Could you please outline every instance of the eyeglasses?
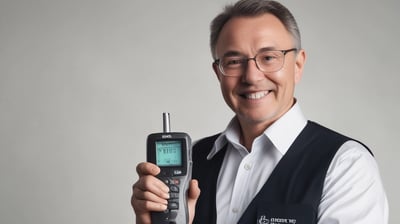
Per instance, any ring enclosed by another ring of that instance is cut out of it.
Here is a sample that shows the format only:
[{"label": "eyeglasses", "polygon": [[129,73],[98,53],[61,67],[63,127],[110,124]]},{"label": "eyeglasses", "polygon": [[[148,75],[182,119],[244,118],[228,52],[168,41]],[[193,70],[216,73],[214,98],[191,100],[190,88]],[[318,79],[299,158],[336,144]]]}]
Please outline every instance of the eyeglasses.
[{"label": "eyeglasses", "polygon": [[238,77],[245,73],[245,71],[247,68],[249,60],[255,60],[256,66],[261,72],[266,73],[271,73],[279,71],[283,67],[286,54],[292,51],[297,51],[297,48],[292,48],[287,50],[265,50],[258,53],[252,58],[247,58],[237,54],[224,56],[220,59],[216,59],[213,63],[217,64],[219,69],[224,76]]}]

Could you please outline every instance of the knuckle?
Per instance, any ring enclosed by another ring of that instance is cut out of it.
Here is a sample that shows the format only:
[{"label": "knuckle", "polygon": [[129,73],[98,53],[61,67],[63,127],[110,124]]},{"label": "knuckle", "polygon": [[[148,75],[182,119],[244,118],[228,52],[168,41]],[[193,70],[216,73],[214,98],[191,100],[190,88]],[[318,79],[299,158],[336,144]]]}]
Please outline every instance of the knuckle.
[{"label": "knuckle", "polygon": [[157,185],[157,183],[155,181],[155,177],[150,175],[146,175],[146,176],[141,177],[139,181],[140,182],[139,187],[141,190],[146,191],[154,191],[154,189]]},{"label": "knuckle", "polygon": [[136,167],[136,172],[140,175],[143,171],[145,168],[145,164],[146,166],[145,162],[143,162],[139,163]]},{"label": "knuckle", "polygon": [[159,170],[159,168],[154,164],[147,162],[142,162],[137,165],[136,170],[139,176],[150,175],[154,175],[158,174]]}]

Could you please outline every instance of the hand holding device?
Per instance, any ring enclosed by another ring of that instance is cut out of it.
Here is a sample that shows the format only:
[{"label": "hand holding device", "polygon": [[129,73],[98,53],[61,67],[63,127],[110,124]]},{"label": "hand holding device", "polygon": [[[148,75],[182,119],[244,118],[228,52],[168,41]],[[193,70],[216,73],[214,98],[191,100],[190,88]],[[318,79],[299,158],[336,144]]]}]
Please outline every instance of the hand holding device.
[{"label": "hand holding device", "polygon": [[168,201],[168,208],[163,212],[151,212],[151,219],[153,224],[171,224],[176,223],[181,224],[188,223],[189,217],[187,203],[187,194],[189,183],[191,179],[192,164],[191,157],[191,139],[188,134],[181,132],[170,132],[169,113],[163,113],[164,132],[150,134],[147,139],[147,161],[155,164],[160,167],[161,171],[157,177],[165,183],[170,188],[170,198]]}]

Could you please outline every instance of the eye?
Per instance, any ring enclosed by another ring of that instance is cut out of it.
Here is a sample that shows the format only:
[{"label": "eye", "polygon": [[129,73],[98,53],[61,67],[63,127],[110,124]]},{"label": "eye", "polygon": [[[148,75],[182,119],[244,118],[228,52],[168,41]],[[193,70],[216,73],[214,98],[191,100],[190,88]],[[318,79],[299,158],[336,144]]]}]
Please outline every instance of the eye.
[{"label": "eye", "polygon": [[275,63],[279,60],[280,56],[278,52],[272,51],[268,51],[260,53],[257,57],[258,62],[264,65],[269,65]]},{"label": "eye", "polygon": [[257,61],[261,64],[265,66],[270,66],[274,64],[279,62],[279,61],[282,57],[282,52],[278,51],[264,51],[266,52],[262,52],[257,55]]},{"label": "eye", "polygon": [[243,58],[239,57],[225,57],[227,58],[223,58],[222,63],[223,67],[230,68],[234,68],[239,67],[241,66],[243,62]]}]

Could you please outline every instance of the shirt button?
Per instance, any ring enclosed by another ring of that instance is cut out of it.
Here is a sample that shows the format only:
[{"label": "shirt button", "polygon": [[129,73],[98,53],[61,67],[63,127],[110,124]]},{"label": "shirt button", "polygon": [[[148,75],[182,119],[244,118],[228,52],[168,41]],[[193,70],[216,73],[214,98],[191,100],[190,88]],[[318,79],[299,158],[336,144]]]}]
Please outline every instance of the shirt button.
[{"label": "shirt button", "polygon": [[244,167],[244,169],[248,171],[252,168],[250,164],[245,164]]},{"label": "shirt button", "polygon": [[234,213],[238,213],[238,209],[237,208],[233,208],[232,211]]}]

